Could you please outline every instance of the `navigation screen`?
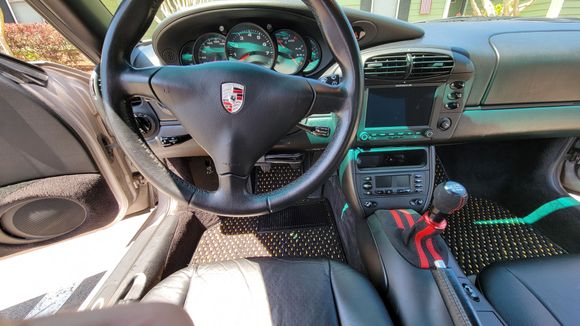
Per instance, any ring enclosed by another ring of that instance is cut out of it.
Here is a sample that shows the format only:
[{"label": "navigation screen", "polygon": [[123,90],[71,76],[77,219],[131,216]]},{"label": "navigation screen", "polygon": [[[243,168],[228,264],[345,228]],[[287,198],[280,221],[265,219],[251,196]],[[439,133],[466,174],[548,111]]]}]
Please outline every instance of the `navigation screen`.
[{"label": "navigation screen", "polygon": [[436,86],[430,86],[426,87],[411,87],[369,88],[368,95],[366,121],[365,127],[369,128],[378,127],[411,126],[425,126],[429,124]]}]

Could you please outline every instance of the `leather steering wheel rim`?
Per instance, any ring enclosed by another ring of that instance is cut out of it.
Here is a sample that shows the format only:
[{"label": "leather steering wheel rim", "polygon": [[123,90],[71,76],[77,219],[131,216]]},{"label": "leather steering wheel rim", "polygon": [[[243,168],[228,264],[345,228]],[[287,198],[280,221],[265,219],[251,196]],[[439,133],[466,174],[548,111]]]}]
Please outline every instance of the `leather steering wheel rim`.
[{"label": "leather steering wheel rim", "polygon": [[[107,121],[118,143],[139,171],[159,190],[174,198],[185,202],[191,207],[226,216],[253,216],[277,211],[287,207],[310,194],[336,170],[355,139],[363,100],[363,73],[358,45],[348,19],[334,0],[303,0],[313,13],[326,42],[342,72],[342,81],[337,87],[304,77],[283,75],[251,64],[228,62],[190,66],[166,66],[137,69],[131,66],[129,59],[132,50],[151,24],[162,1],[156,0],[127,0],[120,5],[109,27],[103,46],[100,75],[103,105]],[[129,99],[135,96],[149,97],[165,104],[212,158],[218,171],[220,185],[217,191],[212,192],[197,188],[170,171],[149,147],[136,126]],[[298,179],[286,186],[267,194],[255,195],[247,192],[247,177],[255,162],[287,131],[299,121],[310,114],[335,112],[338,121],[334,136],[316,163]],[[240,82],[247,85],[247,108],[234,115],[217,108],[221,98],[212,98],[223,84],[228,82]],[[258,105],[260,97],[268,99],[268,107],[280,101],[291,105],[267,112]],[[263,133],[278,139],[260,138],[250,132],[258,126],[263,128]],[[242,146],[252,142],[257,145],[250,148]],[[217,134],[210,137],[205,134],[209,131]],[[262,120],[271,122],[260,124]]]}]

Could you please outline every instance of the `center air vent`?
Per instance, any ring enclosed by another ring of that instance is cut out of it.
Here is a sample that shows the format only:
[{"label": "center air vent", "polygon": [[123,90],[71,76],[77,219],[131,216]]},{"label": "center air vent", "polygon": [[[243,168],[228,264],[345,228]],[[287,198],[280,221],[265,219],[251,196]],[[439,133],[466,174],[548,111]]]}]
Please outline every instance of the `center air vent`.
[{"label": "center air vent", "polygon": [[418,52],[414,53],[400,53],[385,55],[381,55],[369,58],[365,63],[364,67],[365,75],[367,79],[396,81],[411,80],[430,79],[436,77],[447,77],[451,72],[454,66],[453,58],[449,55],[436,53],[423,53]]},{"label": "center air vent", "polygon": [[391,55],[376,56],[369,59],[365,62],[364,70],[366,78],[381,79],[404,79],[408,74],[410,67],[410,61],[407,54],[395,54]]},{"label": "center air vent", "polygon": [[411,59],[412,63],[411,70],[408,79],[419,79],[438,76],[446,76],[450,74],[454,65],[454,61],[450,56],[442,54],[424,53],[411,53]]}]

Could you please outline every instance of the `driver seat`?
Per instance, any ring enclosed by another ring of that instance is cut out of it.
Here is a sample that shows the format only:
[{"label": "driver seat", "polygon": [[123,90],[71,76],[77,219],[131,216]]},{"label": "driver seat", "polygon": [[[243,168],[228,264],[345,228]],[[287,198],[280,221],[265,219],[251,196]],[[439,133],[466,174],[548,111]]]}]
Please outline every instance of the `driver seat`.
[{"label": "driver seat", "polygon": [[207,325],[393,325],[384,305],[376,291],[367,279],[346,265],[326,259],[299,259],[253,258],[227,261],[185,268],[175,273],[159,283],[143,298],[142,302],[157,302],[170,303],[184,307],[196,326]]}]

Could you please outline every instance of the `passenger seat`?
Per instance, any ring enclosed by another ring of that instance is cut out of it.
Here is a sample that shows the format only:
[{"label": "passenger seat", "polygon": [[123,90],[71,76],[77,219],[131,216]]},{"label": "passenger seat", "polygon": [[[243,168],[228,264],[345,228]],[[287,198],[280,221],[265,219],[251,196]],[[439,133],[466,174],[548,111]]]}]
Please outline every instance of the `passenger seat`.
[{"label": "passenger seat", "polygon": [[477,280],[478,287],[509,325],[578,325],[580,321],[580,255],[567,255],[494,264],[481,271]]}]

